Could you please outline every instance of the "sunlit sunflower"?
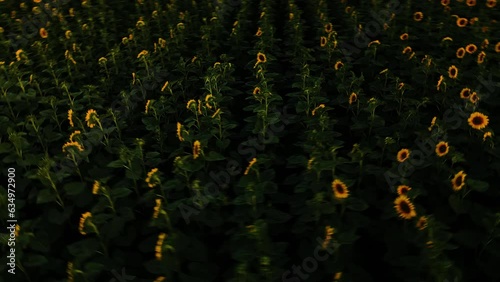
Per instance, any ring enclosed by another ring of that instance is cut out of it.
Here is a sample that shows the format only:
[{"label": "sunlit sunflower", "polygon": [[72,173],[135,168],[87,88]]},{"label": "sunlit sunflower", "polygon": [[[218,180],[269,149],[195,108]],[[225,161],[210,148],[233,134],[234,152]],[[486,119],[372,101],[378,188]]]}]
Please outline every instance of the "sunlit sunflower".
[{"label": "sunlit sunflower", "polygon": [[397,154],[397,160],[401,163],[405,161],[409,158],[410,154],[410,150],[405,148],[403,149],[401,149]]},{"label": "sunlit sunflower", "polygon": [[440,87],[444,79],[443,75],[440,75],[440,77],[436,86],[437,90],[440,90]]},{"label": "sunlit sunflower", "polygon": [[488,0],[486,1],[486,5],[488,8],[492,8],[496,6],[497,1],[495,0]]},{"label": "sunlit sunflower", "polygon": [[326,23],[328,24],[325,24],[324,28],[326,33],[329,33],[333,31],[333,28],[331,23]]},{"label": "sunlit sunflower", "polygon": [[419,230],[423,230],[427,227],[428,223],[428,219],[424,216],[421,216],[418,220],[416,224],[416,226]]},{"label": "sunlit sunflower", "polygon": [[478,55],[477,62],[478,64],[482,64],[483,63],[486,56],[486,53],[483,51],[481,51]]},{"label": "sunlit sunflower", "polygon": [[48,33],[46,29],[44,28],[40,28],[39,33],[41,37],[45,39],[46,38],[48,38]]},{"label": "sunlit sunflower", "polygon": [[262,31],[260,27],[259,27],[255,35],[258,37],[260,37],[262,35]]},{"label": "sunlit sunflower", "polygon": [[489,132],[485,132],[483,136],[483,143],[486,139],[487,138],[492,138],[492,132],[488,131]]},{"label": "sunlit sunflower", "polygon": [[449,67],[448,72],[450,78],[455,79],[456,79],[458,74],[458,70],[456,66],[454,65],[453,65]]},{"label": "sunlit sunflower", "polygon": [[473,128],[476,129],[480,130],[484,128],[488,125],[489,121],[488,116],[485,115],[479,112],[475,112],[471,114],[468,120],[469,125]]},{"label": "sunlit sunflower", "polygon": [[436,146],[435,151],[437,155],[437,156],[442,157],[446,155],[449,151],[449,146],[447,142],[441,141]]},{"label": "sunlit sunflower", "polygon": [[338,70],[342,67],[343,67],[344,64],[340,61],[337,61],[334,66],[335,71],[336,70]]},{"label": "sunlit sunflower", "polygon": [[469,98],[471,93],[471,89],[467,88],[463,88],[460,93],[460,97],[463,99],[467,99]]},{"label": "sunlit sunflower", "polygon": [[457,49],[456,54],[457,58],[462,58],[464,57],[466,52],[464,48],[462,47],[461,47]]},{"label": "sunlit sunflower", "polygon": [[412,48],[409,46],[408,46],[404,48],[402,52],[402,54],[404,54],[412,52]]},{"label": "sunlit sunflower", "polygon": [[404,41],[405,40],[407,40],[409,36],[408,33],[404,33],[400,35],[400,39]]},{"label": "sunlit sunflower", "polygon": [[195,159],[199,157],[201,144],[200,141],[196,140],[193,145],[193,159]]},{"label": "sunlit sunflower", "polygon": [[452,187],[454,191],[458,191],[462,189],[465,184],[465,177],[468,175],[463,172],[465,171],[461,171],[456,174],[455,175],[451,181]]},{"label": "sunlit sunflower", "polygon": [[85,120],[87,123],[87,125],[89,128],[93,128],[99,120],[98,117],[97,112],[93,109],[89,109],[86,114]]},{"label": "sunlit sunflower", "polygon": [[357,100],[357,94],[353,92],[353,93],[350,94],[349,100],[349,104],[352,104],[356,102]]},{"label": "sunlit sunflower", "polygon": [[398,214],[401,218],[409,220],[417,215],[414,206],[406,195],[401,195],[396,198],[394,202],[394,206]]},{"label": "sunlit sunflower", "polygon": [[430,128],[429,126],[428,129],[430,131],[432,131],[432,129],[435,125],[437,118],[438,117],[434,116],[431,122]]},{"label": "sunlit sunflower", "polygon": [[398,195],[406,195],[412,188],[410,186],[404,185],[400,185],[397,187],[397,191]]},{"label": "sunlit sunflower", "polygon": [[314,116],[317,110],[322,109],[320,108],[325,108],[325,105],[324,104],[320,104],[320,105],[313,109],[312,112],[312,116]]},{"label": "sunlit sunflower", "polygon": [[322,47],[326,46],[327,42],[327,38],[323,36],[321,36],[320,41],[320,46]]},{"label": "sunlit sunflower", "polygon": [[82,235],[86,235],[87,234],[84,230],[86,225],[87,220],[89,220],[90,221],[92,217],[92,213],[90,212],[85,212],[87,213],[83,213],[80,219],[79,226],[79,231]]},{"label": "sunlit sunflower", "polygon": [[261,89],[259,87],[255,87],[253,91],[253,95],[257,95],[261,93]]},{"label": "sunlit sunflower", "polygon": [[495,46],[495,52],[500,53],[500,42],[498,42]]},{"label": "sunlit sunflower", "polygon": [[95,180],[95,181],[93,185],[92,194],[96,195],[98,194],[100,189],[100,185],[99,181]]},{"label": "sunlit sunflower", "polygon": [[332,183],[332,189],[334,193],[335,198],[338,199],[344,199],[348,197],[349,195],[349,191],[347,186],[345,183],[338,179],[335,179]]},{"label": "sunlit sunflower", "polygon": [[456,23],[458,27],[465,27],[467,25],[468,21],[466,18],[457,18],[457,19]]},{"label": "sunlit sunflower", "polygon": [[263,63],[267,62],[267,59],[265,54],[260,52],[257,55],[257,63]]},{"label": "sunlit sunflower", "polygon": [[472,7],[476,5],[476,0],[467,0],[466,2],[467,6]]},{"label": "sunlit sunflower", "polygon": [[371,41],[368,45],[368,47],[369,47],[374,44],[380,45],[380,41],[378,40],[373,40],[375,41]]},{"label": "sunlit sunflower", "polygon": [[450,0],[441,0],[441,5],[446,6],[448,6],[450,4]]},{"label": "sunlit sunflower", "polygon": [[467,53],[472,54],[476,52],[477,50],[477,46],[474,44],[468,44],[466,47],[466,49]]},{"label": "sunlit sunflower", "polygon": [[485,49],[487,48],[489,44],[489,41],[486,37],[481,44],[481,49]]},{"label": "sunlit sunflower", "polygon": [[422,20],[424,15],[423,14],[422,12],[415,12],[413,15],[413,19],[416,21],[420,21]]},{"label": "sunlit sunflower", "polygon": [[469,100],[470,102],[474,104],[476,104],[478,102],[479,98],[476,92],[474,92],[470,95]]}]

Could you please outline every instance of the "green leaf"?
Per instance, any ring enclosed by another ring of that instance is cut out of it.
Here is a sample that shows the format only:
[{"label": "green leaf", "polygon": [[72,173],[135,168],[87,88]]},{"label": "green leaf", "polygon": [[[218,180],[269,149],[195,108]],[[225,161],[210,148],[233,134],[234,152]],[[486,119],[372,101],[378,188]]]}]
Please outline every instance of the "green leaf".
[{"label": "green leaf", "polygon": [[107,167],[114,168],[121,168],[125,165],[124,164],[121,160],[117,160],[110,162],[107,166]]},{"label": "green leaf", "polygon": [[85,184],[84,184],[80,182],[70,182],[72,183],[65,184],[62,188],[66,191],[67,195],[73,195],[71,196],[77,195],[81,193],[85,190]]},{"label": "green leaf", "polygon": [[208,161],[216,161],[225,160],[225,157],[217,152],[211,151],[206,155],[205,154],[205,159]]},{"label": "green leaf", "polygon": [[132,190],[131,190],[127,188],[113,188],[111,191],[111,197],[114,199],[122,198],[127,196],[132,193]]},{"label": "green leaf", "polygon": [[23,259],[23,264],[28,267],[33,267],[40,266],[44,265],[48,263],[48,261],[46,257],[41,255],[35,255],[29,254],[24,258]]},{"label": "green leaf", "polygon": [[347,201],[347,208],[348,208],[355,211],[361,211],[366,210],[369,206],[366,202],[358,198],[348,198]]},{"label": "green leaf", "polygon": [[39,192],[37,196],[37,200],[36,203],[39,204],[47,203],[52,202],[56,200],[56,197],[50,189],[47,188],[40,191]]},{"label": "green leaf", "polygon": [[489,187],[489,183],[483,181],[470,179],[466,179],[466,184],[468,185],[474,190],[481,192],[485,192]]}]

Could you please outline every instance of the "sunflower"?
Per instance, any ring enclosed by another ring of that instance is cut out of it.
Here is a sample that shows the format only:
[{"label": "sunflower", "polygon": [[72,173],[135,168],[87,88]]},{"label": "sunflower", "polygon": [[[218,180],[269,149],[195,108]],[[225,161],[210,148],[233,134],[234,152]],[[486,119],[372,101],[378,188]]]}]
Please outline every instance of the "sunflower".
[{"label": "sunflower", "polygon": [[46,29],[44,28],[40,28],[39,33],[41,37],[45,39],[46,38],[48,37],[48,33]]},{"label": "sunflower", "polygon": [[336,70],[338,70],[342,67],[343,67],[344,64],[340,61],[337,61],[334,66],[335,71]]},{"label": "sunflower", "polygon": [[165,237],[166,239],[166,234],[164,233],[160,233],[158,237],[158,239],[155,248],[155,257],[157,260],[161,260],[162,258],[163,248],[163,244]]},{"label": "sunflower", "polygon": [[495,46],[495,52],[500,53],[500,42],[498,42]]},{"label": "sunflower", "polygon": [[463,58],[465,56],[465,52],[466,52],[464,48],[462,47],[461,47],[457,49],[456,54],[457,58]]},{"label": "sunflower", "polygon": [[428,223],[428,221],[426,217],[425,216],[421,216],[418,220],[416,224],[416,226],[419,230],[423,230],[427,227]]},{"label": "sunflower", "polygon": [[327,42],[327,38],[323,36],[321,36],[320,41],[320,46],[322,47],[326,46]]},{"label": "sunflower", "polygon": [[89,128],[93,128],[99,120],[96,111],[93,109],[89,109],[86,114],[85,121],[86,121]]},{"label": "sunflower", "polygon": [[486,56],[486,53],[483,51],[481,51],[478,55],[477,62],[478,64],[482,64],[483,63]]},{"label": "sunflower", "polygon": [[492,134],[489,130],[488,132],[484,133],[483,138],[483,143],[486,139],[487,138],[492,138]]},{"label": "sunflower", "polygon": [[437,117],[435,117],[437,116],[433,117],[433,119],[432,119],[430,127],[428,127],[428,129],[430,132],[435,125]]},{"label": "sunflower", "polygon": [[153,188],[159,184],[160,184],[160,180],[157,173],[158,172],[158,168],[153,168],[149,173],[148,171],[145,181],[148,185],[148,187]]},{"label": "sunflower", "polygon": [[72,139],[76,137],[74,136],[77,136],[81,134],[81,131],[77,130],[72,133],[71,134],[69,138],[70,142],[76,141]]},{"label": "sunflower", "polygon": [[455,65],[453,65],[449,67],[448,72],[450,78],[455,79],[456,79],[458,74],[458,70]]},{"label": "sunflower", "polygon": [[412,48],[409,46],[407,46],[407,48],[406,46],[402,52],[402,54],[404,54],[412,52]]},{"label": "sunflower", "polygon": [[492,8],[496,6],[497,1],[495,0],[488,0],[486,1],[486,5],[488,8]]},{"label": "sunflower", "polygon": [[328,24],[325,24],[324,28],[326,33],[329,33],[333,31],[333,28],[331,23],[326,23]]},{"label": "sunflower", "polygon": [[444,78],[443,75],[441,75],[436,86],[437,90],[440,90],[440,87],[442,83]]},{"label": "sunflower", "polygon": [[332,189],[334,193],[335,198],[338,199],[344,199],[348,197],[349,195],[349,191],[347,186],[345,183],[338,179],[334,179],[336,180],[332,181]]},{"label": "sunflower", "polygon": [[157,219],[160,212],[161,204],[161,202],[162,204],[161,199],[155,199],[156,204],[154,208],[153,218]]},{"label": "sunflower", "polygon": [[177,136],[180,142],[181,140],[181,142],[185,140],[184,139],[182,135],[182,131],[183,125],[179,122],[177,122]]},{"label": "sunflower", "polygon": [[68,119],[71,127],[74,127],[73,118],[73,111],[74,110],[70,109],[68,111]]},{"label": "sunflower", "polygon": [[349,104],[352,104],[356,102],[357,100],[357,94],[353,92],[353,93],[350,94],[349,100]]},{"label": "sunflower", "polygon": [[410,186],[404,185],[399,185],[397,189],[398,196],[399,195],[406,195],[412,188]]},{"label": "sunflower", "polygon": [[470,24],[473,25],[480,19],[477,17],[473,17],[475,18],[471,18],[469,21]]},{"label": "sunflower", "polygon": [[262,35],[262,31],[260,27],[259,27],[257,32],[256,32],[255,36],[260,37]]},{"label": "sunflower", "polygon": [[473,128],[476,129],[480,130],[484,128],[488,125],[489,121],[488,116],[485,115],[479,112],[475,112],[471,114],[468,120],[469,125]]},{"label": "sunflower", "polygon": [[446,155],[449,151],[449,146],[447,142],[441,141],[436,146],[435,151],[437,155],[437,156],[442,157]]},{"label": "sunflower", "polygon": [[485,49],[487,48],[489,44],[489,41],[486,37],[481,44],[481,49]]},{"label": "sunflower", "polygon": [[403,149],[401,149],[397,154],[397,160],[401,163],[405,161],[409,158],[410,154],[410,150],[405,148]]},{"label": "sunflower", "polygon": [[467,53],[472,54],[476,52],[477,50],[477,46],[474,44],[470,44],[466,46],[466,49]]},{"label": "sunflower", "polygon": [[463,88],[460,93],[460,97],[463,99],[467,99],[469,98],[471,93],[471,89],[467,88]]},{"label": "sunflower", "polygon": [[84,149],[80,143],[75,141],[70,141],[72,142],[66,142],[62,147],[62,152],[66,152],[68,151],[67,148],[76,148],[79,152],[83,152],[84,150]]},{"label": "sunflower", "polygon": [[378,40],[376,40],[371,42],[368,44],[368,48],[369,47],[374,44],[380,44],[380,41]]},{"label": "sunflower", "polygon": [[470,102],[474,104],[478,102],[477,101],[479,100],[479,98],[476,92],[473,92],[470,96],[469,98]]},{"label": "sunflower", "polygon": [[394,206],[397,212],[401,218],[409,220],[417,215],[414,206],[406,195],[401,195],[396,198],[394,202]]},{"label": "sunflower", "polygon": [[462,189],[465,184],[465,177],[468,175],[463,172],[465,171],[461,171],[456,174],[455,175],[451,181],[452,187],[454,191],[458,191]]},{"label": "sunflower", "polygon": [[244,175],[248,175],[249,172],[253,165],[257,162],[257,158],[253,158],[249,163],[244,173]]},{"label": "sunflower", "polygon": [[196,140],[193,145],[193,159],[195,159],[199,157],[200,152],[200,148],[201,144],[200,141]]},{"label": "sunflower", "polygon": [[267,59],[265,54],[260,52],[257,55],[257,63],[263,63],[267,62]]},{"label": "sunflower", "polygon": [[320,105],[313,109],[312,112],[312,116],[314,116],[317,110],[321,108],[325,108],[325,105],[324,104],[320,104]]},{"label": "sunflower", "polygon": [[72,35],[72,34],[71,30],[66,30],[65,35],[66,39],[70,39]]},{"label": "sunflower", "polygon": [[253,91],[253,95],[257,95],[261,93],[261,89],[259,87],[255,87]]},{"label": "sunflower", "polygon": [[457,18],[457,19],[456,23],[458,27],[465,27],[467,25],[468,21],[466,18]]},{"label": "sunflower", "polygon": [[404,33],[400,35],[400,39],[404,41],[405,40],[407,40],[409,36],[408,33]]},{"label": "sunflower", "polygon": [[95,195],[97,195],[100,189],[100,185],[99,181],[95,180],[93,187],[92,193]]},{"label": "sunflower", "polygon": [[476,0],[467,0],[466,2],[467,6],[472,7],[476,5]]},{"label": "sunflower", "polygon": [[423,13],[421,12],[415,12],[413,15],[413,19],[416,21],[421,21],[423,18]]},{"label": "sunflower", "polygon": [[84,230],[86,221],[91,219],[92,218],[92,214],[89,212],[83,213],[80,219],[79,227],[79,231],[82,235],[86,235],[87,234]]},{"label": "sunflower", "polygon": [[450,0],[441,0],[441,5],[446,6],[448,6],[450,4]]}]

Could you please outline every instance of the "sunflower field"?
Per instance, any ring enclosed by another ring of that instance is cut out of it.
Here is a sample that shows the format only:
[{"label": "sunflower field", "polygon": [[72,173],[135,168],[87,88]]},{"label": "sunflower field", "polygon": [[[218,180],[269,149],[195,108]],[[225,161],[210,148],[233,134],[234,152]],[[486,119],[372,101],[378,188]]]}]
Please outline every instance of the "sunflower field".
[{"label": "sunflower field", "polygon": [[362,1],[346,0],[132,0],[0,0],[0,154],[2,179],[0,193],[1,246],[0,281],[30,281],[272,282],[408,281],[417,282],[500,281],[500,139],[496,134],[500,129],[500,83],[500,7],[495,0]]}]

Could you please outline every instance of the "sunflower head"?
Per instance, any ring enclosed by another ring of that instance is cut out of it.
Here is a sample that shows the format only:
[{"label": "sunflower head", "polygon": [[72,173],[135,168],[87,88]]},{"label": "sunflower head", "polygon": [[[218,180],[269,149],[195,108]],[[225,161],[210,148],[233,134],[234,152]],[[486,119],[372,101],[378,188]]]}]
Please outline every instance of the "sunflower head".
[{"label": "sunflower head", "polygon": [[460,97],[463,99],[468,99],[471,93],[471,89],[469,88],[463,88],[460,93]]},{"label": "sunflower head", "polygon": [[404,33],[400,35],[400,39],[403,41],[407,40],[409,36],[408,33]]},{"label": "sunflower head", "polygon": [[334,193],[334,197],[337,199],[344,199],[348,197],[349,195],[349,191],[347,186],[345,183],[338,179],[335,179],[332,183],[332,189]]},{"label": "sunflower head", "polygon": [[453,79],[456,79],[458,75],[458,68],[454,65],[453,65],[449,67],[448,72],[449,77]]},{"label": "sunflower head", "polygon": [[452,187],[454,191],[460,191],[465,185],[465,177],[468,175],[463,172],[465,171],[461,171],[456,174],[455,175],[451,181]]},{"label": "sunflower head", "polygon": [[414,205],[411,202],[409,198],[405,195],[400,195],[395,199],[394,204],[396,211],[401,218],[408,220],[417,216]]},{"label": "sunflower head", "polygon": [[87,126],[90,128],[93,128],[99,120],[97,113],[94,109],[89,109],[86,114],[85,121],[87,122]]},{"label": "sunflower head", "polygon": [[485,128],[488,125],[489,121],[488,116],[485,115],[479,112],[475,112],[471,114],[468,120],[469,125],[473,128],[476,129],[480,130]]},{"label": "sunflower head", "polygon": [[465,27],[467,25],[468,21],[466,18],[457,18],[456,23],[458,27]]},{"label": "sunflower head", "polygon": [[401,163],[405,161],[409,158],[410,154],[410,150],[405,148],[403,149],[401,149],[397,154],[397,161]]},{"label": "sunflower head", "polygon": [[326,23],[328,24],[325,24],[324,28],[326,33],[329,33],[333,31],[333,27],[331,23]]},{"label": "sunflower head", "polygon": [[436,146],[435,151],[437,155],[437,156],[442,157],[446,155],[449,151],[449,146],[447,142],[441,141]]},{"label": "sunflower head", "polygon": [[321,36],[320,41],[320,46],[322,47],[326,46],[327,42],[327,38],[323,36]]},{"label": "sunflower head", "polygon": [[350,94],[349,100],[349,104],[352,104],[356,102],[358,98],[357,99],[357,94],[353,92]]},{"label": "sunflower head", "polygon": [[44,28],[40,28],[39,33],[41,37],[45,39],[46,38],[48,38],[48,33],[46,29]]},{"label": "sunflower head", "polygon": [[399,195],[406,195],[412,188],[410,186],[406,185],[399,185],[397,189],[398,196]]},{"label": "sunflower head", "polygon": [[340,61],[337,61],[334,66],[334,69],[337,70],[338,70],[343,67],[344,64]]},{"label": "sunflower head", "polygon": [[427,217],[423,216],[421,216],[420,218],[419,216],[418,222],[417,220],[416,226],[419,230],[423,230],[427,227],[428,223],[428,221]]},{"label": "sunflower head", "polygon": [[486,5],[488,8],[492,8],[496,6],[497,1],[495,0],[488,0],[486,1]]},{"label": "sunflower head", "polygon": [[466,52],[465,48],[461,47],[457,49],[456,54],[457,58],[462,58],[464,57]]},{"label": "sunflower head", "polygon": [[469,100],[470,102],[474,104],[476,104],[478,102],[479,98],[476,92],[474,92],[470,95]]},{"label": "sunflower head", "polygon": [[418,11],[420,12],[416,12],[413,14],[413,18],[415,21],[419,21],[418,22],[422,20],[424,16],[422,12]]},{"label": "sunflower head", "polygon": [[478,55],[477,59],[477,63],[480,64],[482,64],[483,63],[486,56],[486,53],[483,51],[481,51]]},{"label": "sunflower head", "polygon": [[466,2],[467,6],[472,7],[476,5],[476,0],[467,0]]},{"label": "sunflower head", "polygon": [[409,46],[408,46],[404,48],[402,52],[402,54],[406,54],[412,52],[412,48]]},{"label": "sunflower head", "polygon": [[450,0],[441,0],[441,5],[446,6],[448,6],[450,4]]},{"label": "sunflower head", "polygon": [[474,44],[468,44],[465,49],[466,49],[467,53],[472,54],[476,52],[477,50],[477,46]]}]

